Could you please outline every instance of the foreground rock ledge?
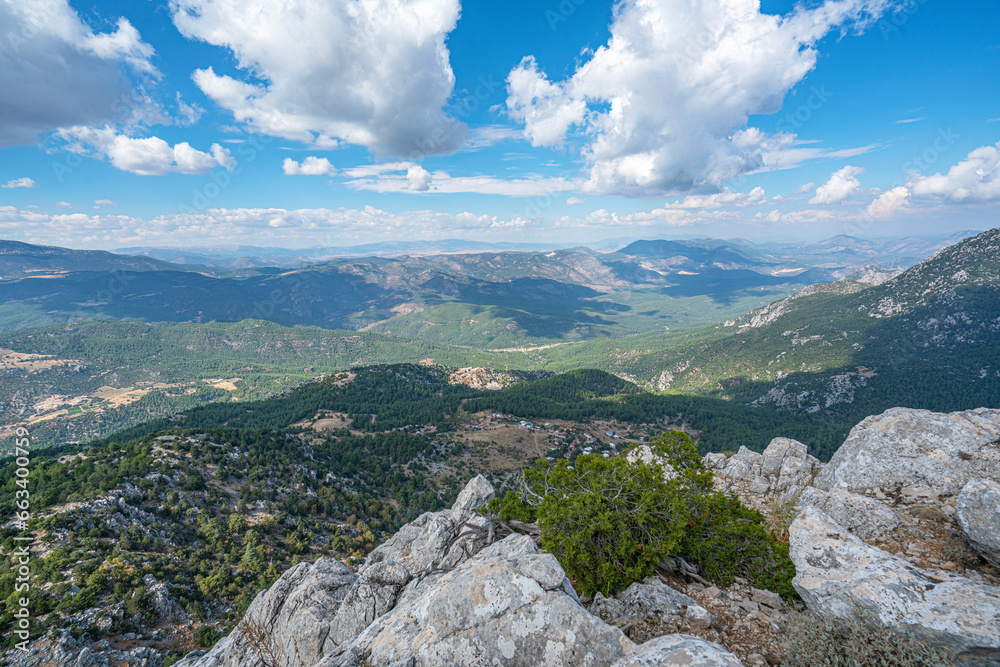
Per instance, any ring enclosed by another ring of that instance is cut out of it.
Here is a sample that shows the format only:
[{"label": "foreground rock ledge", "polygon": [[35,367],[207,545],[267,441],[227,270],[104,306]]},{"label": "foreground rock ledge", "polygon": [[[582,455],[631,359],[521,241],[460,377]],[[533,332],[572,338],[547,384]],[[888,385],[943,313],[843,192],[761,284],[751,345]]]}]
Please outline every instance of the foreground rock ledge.
[{"label": "foreground rock ledge", "polygon": [[850,618],[858,610],[869,613],[873,620],[903,632],[909,632],[951,652],[957,665],[1000,665],[1000,589],[955,576],[942,579],[863,541],[845,530],[820,509],[808,505],[790,527],[790,555],[797,569],[793,584],[813,614],[828,617]]},{"label": "foreground rock ledge", "polygon": [[[303,563],[289,570],[268,590],[257,595],[246,616],[268,629],[287,667],[369,667],[459,665],[574,665],[636,667],[643,665],[693,665],[735,667],[742,663],[720,645],[684,635],[663,636],[638,647],[619,630],[585,610],[555,556],[541,552],[529,537],[514,534],[496,542],[487,520],[474,511],[494,494],[492,486],[481,475],[469,482],[451,509],[422,515],[372,552],[356,575],[334,559],[321,558],[312,565]],[[189,654],[176,667],[257,667],[262,662],[239,628],[209,651]]]}]

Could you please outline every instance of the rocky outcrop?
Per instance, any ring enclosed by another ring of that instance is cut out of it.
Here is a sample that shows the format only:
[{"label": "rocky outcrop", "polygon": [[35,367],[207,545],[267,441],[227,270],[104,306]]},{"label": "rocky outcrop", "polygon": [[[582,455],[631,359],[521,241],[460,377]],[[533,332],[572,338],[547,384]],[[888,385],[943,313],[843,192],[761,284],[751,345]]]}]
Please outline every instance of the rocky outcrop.
[{"label": "rocky outcrop", "polygon": [[479,664],[542,665],[611,664],[633,646],[623,633],[588,613],[567,590],[569,584],[559,562],[550,554],[541,553],[529,537],[514,535],[488,547],[454,569],[404,595],[400,604],[364,630],[356,639],[341,646],[321,663],[322,667],[343,667],[367,664],[373,667],[405,664],[428,665],[472,665]]},{"label": "rocky outcrop", "polygon": [[27,651],[16,650],[10,651],[4,656],[4,664],[13,667],[48,667],[57,665],[61,667],[111,667],[119,665],[128,665],[132,667],[161,667],[164,658],[154,649],[143,647],[126,650],[117,650],[105,639],[90,645],[84,639],[76,640],[68,630],[62,630],[57,633],[31,642]]},{"label": "rocky outcrop", "polygon": [[810,506],[805,508],[790,528],[790,555],[797,569],[793,584],[812,613],[828,617],[851,617],[858,609],[870,615],[870,619],[891,627],[910,632],[950,651],[958,664],[982,665],[981,660],[1000,660],[1000,589],[978,583],[963,577],[934,574],[921,570],[904,560],[868,544],[845,530],[820,509]]},{"label": "rocky outcrop", "polygon": [[[529,536],[513,535],[498,541],[490,521],[474,511],[493,495],[493,487],[480,476],[468,483],[451,509],[423,515],[374,550],[356,575],[338,562],[326,559],[292,568],[252,603],[245,618],[266,628],[287,667],[337,667],[412,664],[611,665],[635,645],[619,630],[589,613],[582,605],[554,555],[542,553]],[[193,653],[177,664],[181,667],[248,667],[259,664],[259,654],[239,627],[207,653]]]},{"label": "rocky outcrop", "polygon": [[868,489],[921,490],[933,497],[955,496],[969,480],[978,478],[1000,481],[1000,410],[981,409],[945,414],[902,408],[894,408],[876,416],[868,417],[856,426],[815,480],[815,486],[825,490],[841,488],[851,491],[863,491]]},{"label": "rocky outcrop", "polygon": [[812,483],[812,479],[822,466],[818,459],[808,454],[806,444],[787,438],[774,438],[761,455],[743,446],[734,456],[728,458],[721,454],[711,454],[705,457],[705,464],[741,495],[746,494],[775,496],[781,503],[794,498]]},{"label": "rocky outcrop", "polygon": [[[300,563],[283,574],[273,586],[256,597],[247,611],[246,618],[260,624],[275,640],[277,650],[285,657],[290,665],[311,665],[323,657],[323,648],[331,631],[331,622],[357,576],[337,560],[321,558],[312,564]],[[186,667],[257,667],[259,658],[242,630],[238,628],[233,633],[218,642],[209,653],[197,656],[189,656],[177,664]]]},{"label": "rocky outcrop", "polygon": [[813,487],[809,487],[803,491],[798,500],[800,507],[813,506],[819,508],[842,527],[866,541],[885,539],[890,534],[901,526],[901,522],[894,512],[885,504],[875,499],[850,493],[841,489],[826,491]]},{"label": "rocky outcrop", "polygon": [[693,636],[681,634],[664,635],[645,643],[638,647],[632,652],[613,664],[613,667],[743,667],[743,663],[734,655],[717,644]]},{"label": "rocky outcrop", "polygon": [[957,518],[963,533],[971,546],[996,568],[1000,569],[1000,485],[996,481],[977,479],[968,482],[963,488],[957,499]]}]

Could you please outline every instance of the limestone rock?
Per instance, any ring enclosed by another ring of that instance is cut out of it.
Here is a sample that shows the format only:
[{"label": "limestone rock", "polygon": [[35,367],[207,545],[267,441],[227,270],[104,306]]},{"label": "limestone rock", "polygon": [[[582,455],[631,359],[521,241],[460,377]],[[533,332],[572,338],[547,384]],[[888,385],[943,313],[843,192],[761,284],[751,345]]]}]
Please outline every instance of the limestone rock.
[{"label": "limestone rock", "polygon": [[598,592],[590,606],[591,613],[610,623],[615,623],[623,619],[651,619],[662,618],[669,615],[683,615],[686,609],[699,604],[696,600],[660,582],[649,584],[636,582],[609,599]]},{"label": "limestone rock", "polygon": [[626,459],[631,463],[640,462],[648,465],[652,465],[656,464],[661,466],[663,471],[663,478],[668,481],[677,477],[677,472],[671,464],[655,453],[652,450],[648,445],[639,445],[629,450],[626,455]]},{"label": "limestone rock", "polygon": [[908,562],[867,544],[845,530],[818,508],[810,506],[804,509],[790,528],[790,555],[797,569],[793,584],[811,611],[825,617],[851,617],[857,609],[869,612],[872,619],[888,626],[914,633],[952,652],[958,664],[975,664],[978,659],[1000,660],[1000,589],[976,583],[963,577],[939,578],[915,567]]},{"label": "limestone rock", "polygon": [[728,481],[741,486],[751,494],[762,496],[771,494],[783,502],[795,497],[805,488],[811,485],[814,474],[822,465],[815,457],[808,455],[806,445],[788,438],[774,438],[761,455],[742,446],[735,455],[727,459],[721,454],[707,455],[704,460],[706,465]]},{"label": "limestone rock", "polygon": [[469,482],[456,501],[451,510],[424,514],[402,528],[388,540],[372,551],[368,556],[362,570],[382,561],[391,561],[402,565],[413,578],[440,569],[451,569],[488,543],[488,520],[476,514],[476,509],[490,499],[495,491],[485,478],[480,475]]},{"label": "limestone rock", "polygon": [[348,591],[333,620],[327,641],[332,647],[349,640],[356,636],[378,617],[392,609],[402,591],[411,578],[410,574],[401,564],[391,561],[382,561],[364,569],[358,578]]},{"label": "limestone rock", "polygon": [[866,541],[883,539],[902,524],[893,511],[885,504],[875,499],[850,493],[841,489],[834,489],[830,491],[823,491],[811,486],[803,491],[798,500],[800,506],[814,506],[820,509],[842,527]]},{"label": "limestone rock", "polygon": [[957,499],[957,518],[963,532],[970,545],[995,567],[1000,568],[1000,485],[996,481],[979,479],[969,481],[963,488]]},{"label": "limestone rock", "polygon": [[477,509],[491,499],[496,491],[484,476],[479,475],[468,482],[457,498],[451,509],[451,517],[454,522],[458,523],[474,514]]},{"label": "limestone rock", "polygon": [[807,447],[803,443],[787,438],[774,438],[762,454],[761,471],[763,475],[769,477],[776,476],[780,473],[783,463],[788,459],[804,459],[807,455]]},{"label": "limestone rock", "polygon": [[727,460],[725,466],[721,471],[722,475],[733,480],[751,480],[755,477],[759,477],[761,473],[762,461],[762,455],[749,449],[742,445],[738,452]]},{"label": "limestone rock", "polygon": [[339,647],[316,667],[357,665],[363,660],[373,667],[396,665],[478,665],[482,664],[537,665],[610,664],[634,646],[621,631],[593,616],[564,591],[566,576],[553,555],[540,553],[528,536],[514,535],[486,548],[413,595],[407,596],[390,612],[378,618],[353,641]]},{"label": "limestone rock", "polygon": [[935,496],[955,496],[969,480],[978,478],[1000,481],[1000,410],[982,409],[946,414],[903,408],[893,408],[879,415],[866,418],[856,426],[816,479],[815,486],[827,490],[838,487],[853,491],[875,488],[899,489],[905,487],[928,489]]},{"label": "limestone rock", "polygon": [[[276,640],[278,648],[290,667],[298,665],[311,665],[322,657],[324,644],[330,631],[331,622],[357,576],[339,561],[321,557],[313,564],[301,563],[284,573],[270,589],[259,594],[250,605],[245,618],[262,624]],[[227,637],[219,641],[208,654],[193,659],[189,657],[177,663],[178,667],[257,667],[259,659],[238,627]]]},{"label": "limestone rock", "polygon": [[623,658],[614,663],[612,667],[743,667],[743,663],[734,655],[730,653],[721,646],[693,636],[681,634],[673,634],[659,637],[642,644]]},{"label": "limestone rock", "polygon": [[713,624],[713,618],[710,612],[699,605],[690,605],[685,612],[685,618],[691,627],[706,630],[710,628]]}]

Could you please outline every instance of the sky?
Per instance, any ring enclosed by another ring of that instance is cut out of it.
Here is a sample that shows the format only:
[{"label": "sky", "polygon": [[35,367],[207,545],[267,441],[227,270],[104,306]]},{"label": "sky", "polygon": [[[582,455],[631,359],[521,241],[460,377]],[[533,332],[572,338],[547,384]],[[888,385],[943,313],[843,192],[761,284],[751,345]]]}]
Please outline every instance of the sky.
[{"label": "sky", "polygon": [[997,227],[1000,195],[1000,6],[995,0],[834,0],[794,3],[775,0],[520,0],[463,3],[459,0],[0,0],[0,238],[77,248],[174,247],[241,245],[304,247],[450,238],[500,242],[583,243],[605,238],[739,237],[762,241],[813,240],[843,234],[861,237],[932,236]]}]

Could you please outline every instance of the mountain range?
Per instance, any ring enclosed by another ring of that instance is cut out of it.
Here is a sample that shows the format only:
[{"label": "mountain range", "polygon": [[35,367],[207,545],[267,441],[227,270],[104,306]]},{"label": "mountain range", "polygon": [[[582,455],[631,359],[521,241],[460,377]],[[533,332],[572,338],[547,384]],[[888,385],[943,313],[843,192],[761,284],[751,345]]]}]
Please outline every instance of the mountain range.
[{"label": "mountain range", "polygon": [[[291,389],[319,374],[377,363],[422,362],[457,367],[564,371],[587,368],[608,371],[649,390],[696,396],[806,417],[836,433],[863,416],[897,405],[944,410],[994,405],[1000,395],[1000,305],[996,229],[953,244],[905,272],[871,265],[831,283],[833,270],[814,268],[781,278],[773,256],[749,251],[742,243],[634,242],[611,254],[586,249],[335,260],[298,269],[254,269],[244,276],[146,265],[148,270],[77,271],[50,278],[23,278],[0,281],[1,313],[10,331],[0,337],[0,435],[28,422],[50,443],[84,440],[205,403],[262,399]],[[86,257],[116,267],[119,255],[68,253],[75,263]],[[825,244],[823,253],[844,243]]]}]

